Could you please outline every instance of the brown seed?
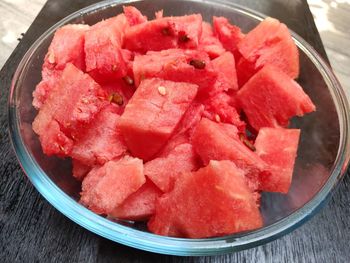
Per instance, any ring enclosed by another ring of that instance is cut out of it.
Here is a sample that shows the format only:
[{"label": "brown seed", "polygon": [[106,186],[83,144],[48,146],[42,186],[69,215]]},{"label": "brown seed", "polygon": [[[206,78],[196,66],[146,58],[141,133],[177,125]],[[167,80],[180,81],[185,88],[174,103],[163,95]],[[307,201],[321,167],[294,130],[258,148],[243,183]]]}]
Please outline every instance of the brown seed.
[{"label": "brown seed", "polygon": [[123,99],[123,97],[118,93],[112,93],[108,98],[108,100],[112,103],[114,103],[120,106],[122,106],[124,102]]},{"label": "brown seed", "polygon": [[117,65],[113,65],[112,67],[112,71],[115,71],[113,72],[117,71],[117,67],[118,69]]},{"label": "brown seed", "polygon": [[191,65],[197,69],[204,69],[206,65],[205,61],[202,60],[192,59],[189,64]]},{"label": "brown seed", "polygon": [[169,28],[163,28],[161,31],[162,34],[166,36],[170,35],[170,31]]},{"label": "brown seed", "polygon": [[181,35],[180,37],[179,35],[179,40],[180,42],[184,42],[185,43],[189,41],[191,39],[186,35]]},{"label": "brown seed", "polygon": [[129,76],[127,75],[123,77],[123,79],[127,84],[131,86],[132,85],[134,85],[134,80]]},{"label": "brown seed", "polygon": [[255,146],[247,139],[243,133],[240,133],[239,136],[240,140],[251,150],[255,152],[256,150]]}]

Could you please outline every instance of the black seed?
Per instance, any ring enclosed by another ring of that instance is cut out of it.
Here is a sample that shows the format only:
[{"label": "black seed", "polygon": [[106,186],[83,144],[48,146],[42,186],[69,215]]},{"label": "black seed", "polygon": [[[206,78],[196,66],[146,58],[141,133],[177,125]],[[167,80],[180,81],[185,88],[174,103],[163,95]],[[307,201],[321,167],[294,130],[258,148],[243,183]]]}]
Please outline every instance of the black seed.
[{"label": "black seed", "polygon": [[191,60],[189,64],[193,66],[197,69],[204,69],[206,65],[205,61],[194,59],[192,60]]}]

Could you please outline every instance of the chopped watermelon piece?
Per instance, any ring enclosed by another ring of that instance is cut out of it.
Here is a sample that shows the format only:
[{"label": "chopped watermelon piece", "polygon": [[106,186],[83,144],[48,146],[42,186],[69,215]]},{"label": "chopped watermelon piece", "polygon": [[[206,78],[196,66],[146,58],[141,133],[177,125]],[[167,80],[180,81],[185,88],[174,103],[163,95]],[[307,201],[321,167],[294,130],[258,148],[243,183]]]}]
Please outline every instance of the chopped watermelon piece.
[{"label": "chopped watermelon piece", "polygon": [[104,20],[91,27],[89,31],[86,32],[85,37],[85,47],[84,45],[85,52],[86,70],[94,79],[100,83],[117,79],[126,75],[127,67],[122,54],[121,47],[123,40],[124,31],[127,26],[127,22],[125,17],[123,14],[115,17]]},{"label": "chopped watermelon piece", "polygon": [[163,18],[163,10],[163,9],[156,12],[155,13],[155,19],[159,19]]},{"label": "chopped watermelon piece", "polygon": [[[216,81],[218,72],[213,67],[207,54],[204,52],[193,50],[170,49],[158,52],[148,52],[146,55],[136,56],[134,61],[133,68],[136,87],[138,86],[142,79],[156,77],[179,82],[187,82],[197,84],[201,93],[205,94],[212,89]],[[193,65],[195,63],[201,64],[200,67]]]},{"label": "chopped watermelon piece", "polygon": [[176,179],[181,173],[193,171],[199,169],[199,162],[197,154],[195,153],[191,144],[181,144],[174,149],[166,156],[157,158],[150,161],[145,164],[145,175],[160,189],[164,192],[169,192],[173,187],[173,185]]},{"label": "chopped watermelon piece", "polygon": [[122,135],[124,137],[126,144],[133,155],[143,159],[148,160],[161,150],[163,146],[171,136],[177,125],[195,97],[197,93],[197,86],[192,84],[186,83],[167,81],[155,78],[144,80],[138,88],[126,107],[124,112],[121,117],[118,125]]},{"label": "chopped watermelon piece", "polygon": [[228,124],[222,124],[216,123],[205,118],[203,118],[196,128],[192,138],[192,144],[196,152],[198,153],[205,165],[209,163],[210,160],[230,160],[246,173],[247,179],[251,181],[252,190],[257,190],[258,186],[258,181],[261,174],[269,173],[267,164],[254,152],[245,145],[242,142],[236,134],[237,128],[234,126],[228,126]]},{"label": "chopped watermelon piece", "polygon": [[45,59],[43,67],[53,70],[63,70],[68,63],[72,63],[78,68],[84,71],[85,67],[84,48],[84,37],[87,30],[89,30],[89,26],[80,24],[70,24],[64,26],[60,28],[55,32],[54,37],[49,47],[48,52],[45,57]]},{"label": "chopped watermelon piece", "polygon": [[190,143],[190,139],[197,125],[200,121],[202,117],[204,110],[204,105],[196,102],[193,102],[189,107],[185,113],[181,121],[176,128],[173,134],[164,147],[157,155],[159,157],[163,156],[167,156],[170,152],[178,146],[182,144]]},{"label": "chopped watermelon piece", "polygon": [[[72,150],[73,146],[73,140],[69,137],[63,132],[61,131],[60,124],[54,119],[50,120],[50,116],[43,116],[47,113],[43,113],[40,117],[40,112],[35,119],[33,125],[33,130],[39,135],[39,139],[44,153],[49,156],[56,155],[62,157],[68,156]],[[46,122],[46,117],[48,117],[49,122]],[[42,130],[44,126],[46,130]],[[45,126],[44,125],[45,122]]]},{"label": "chopped watermelon piece", "polygon": [[139,189],[146,181],[143,171],[143,165],[142,160],[130,157],[125,157],[117,161],[110,161],[106,163],[101,167],[93,169],[84,179],[82,185],[82,189],[80,202],[96,213],[101,214],[110,214],[114,209],[122,204],[124,200]]},{"label": "chopped watermelon piece", "polygon": [[244,176],[244,172],[236,167],[231,161],[210,161],[208,166],[190,174],[183,175],[181,179],[177,180],[173,191],[160,197],[157,202],[155,215],[151,219],[148,224],[149,230],[154,233],[161,235],[194,238],[202,238],[220,236],[256,229],[262,227],[263,223],[261,215],[250,190],[247,185]]},{"label": "chopped watermelon piece", "polygon": [[132,194],[119,206],[114,209],[109,215],[110,217],[126,220],[139,221],[143,221],[147,220],[154,214],[155,210],[155,205],[156,199],[162,195],[162,191],[159,190],[158,187],[149,180],[146,180],[146,183],[141,186],[136,192]]},{"label": "chopped watermelon piece", "polygon": [[69,24],[57,30],[46,54],[42,70],[42,81],[37,86],[33,94],[33,105],[36,109],[40,109],[43,104],[44,104],[50,93],[60,78],[63,70],[67,63],[72,63],[81,70],[85,70],[84,44],[85,32],[89,29],[89,25],[83,25],[79,24],[73,25]]},{"label": "chopped watermelon piece", "polygon": [[299,55],[298,50],[293,40],[287,27],[282,23],[275,19],[269,17],[267,18],[245,36],[245,38],[238,44],[238,48],[243,57],[237,66],[239,84],[242,86],[247,82],[250,77],[265,65],[272,65],[279,69],[293,79],[299,76]]},{"label": "chopped watermelon piece", "polygon": [[205,107],[205,111],[202,115],[209,119],[214,121],[219,122],[229,123],[234,125],[242,132],[244,132],[246,126],[245,122],[240,119],[240,116],[235,107],[234,101],[233,101],[231,96],[224,92],[221,92],[217,94],[208,98],[202,102]]},{"label": "chopped watermelon piece", "polygon": [[59,70],[51,70],[46,68],[46,70],[44,67],[42,74],[42,78],[41,82],[37,85],[33,93],[33,105],[36,109],[40,109],[45,102],[47,98],[48,98],[51,91],[58,82],[61,77],[63,71]]},{"label": "chopped watermelon piece", "polygon": [[132,26],[140,24],[148,21],[147,17],[142,15],[142,13],[136,8],[132,6],[123,6],[123,10],[129,26]]},{"label": "chopped watermelon piece", "polygon": [[216,58],[223,54],[226,50],[223,47],[220,41],[214,35],[214,33],[212,27],[209,23],[205,22],[202,22],[202,32],[201,37],[199,41],[199,45],[198,49],[205,51],[210,57],[212,59]]},{"label": "chopped watermelon piece", "polygon": [[72,173],[73,177],[80,181],[82,181],[89,172],[91,171],[92,167],[86,165],[77,160],[73,159],[72,160]]},{"label": "chopped watermelon piece", "polygon": [[239,103],[246,115],[251,126],[258,131],[261,127],[286,127],[293,116],[302,116],[315,110],[315,106],[308,96],[298,84],[287,75],[278,69],[271,66],[267,65],[252,77],[237,93],[237,98]]},{"label": "chopped watermelon piece", "polygon": [[225,52],[220,56],[212,61],[213,66],[218,72],[218,77],[216,85],[218,85],[218,90],[223,91],[234,90],[238,90],[237,75],[235,65],[235,60],[233,55],[229,52]]},{"label": "chopped watermelon piece", "polygon": [[117,128],[120,117],[118,114],[118,106],[112,104],[107,106],[98,113],[94,120],[86,127],[85,132],[76,136],[71,154],[70,154],[72,158],[78,160],[82,163],[89,166],[96,165],[102,165],[106,162],[115,159],[117,159],[124,155],[127,149]]},{"label": "chopped watermelon piece", "polygon": [[224,48],[229,51],[234,55],[236,60],[238,60],[240,56],[240,55],[237,49],[238,43],[246,36],[242,33],[240,28],[231,24],[230,23],[225,17],[215,17],[214,15],[213,19],[214,31],[215,34],[221,42]]},{"label": "chopped watermelon piece", "polygon": [[84,129],[84,127],[92,121],[96,115],[106,103],[106,95],[99,85],[87,74],[85,74],[71,64],[67,64],[58,83],[51,92],[49,97],[40,110],[33,123],[33,129],[39,136],[44,153],[48,155],[56,154],[60,156],[65,156],[69,154],[72,148],[72,139]]},{"label": "chopped watermelon piece", "polygon": [[202,30],[202,17],[200,14],[188,15],[190,16],[172,17],[160,18],[130,27],[125,34],[125,48],[134,51],[145,53],[148,51],[157,51],[174,48],[197,48],[198,46]]},{"label": "chopped watermelon piece", "polygon": [[300,129],[267,128],[261,128],[255,142],[256,152],[270,167],[271,173],[260,178],[260,189],[264,191],[275,192],[288,193],[291,184],[294,165],[297,154],[298,145],[300,134]]}]

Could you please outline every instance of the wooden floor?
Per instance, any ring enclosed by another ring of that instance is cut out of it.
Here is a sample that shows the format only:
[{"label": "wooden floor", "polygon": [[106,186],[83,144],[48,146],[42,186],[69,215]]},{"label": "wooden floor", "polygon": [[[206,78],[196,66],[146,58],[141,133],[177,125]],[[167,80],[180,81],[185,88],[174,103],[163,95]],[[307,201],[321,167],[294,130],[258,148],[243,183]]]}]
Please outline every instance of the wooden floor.
[{"label": "wooden floor", "polygon": [[[350,69],[349,71],[350,62],[350,0],[308,0],[318,28],[319,30],[333,68],[342,84],[350,97]],[[18,43],[18,38],[26,31],[44,4],[46,0],[0,0],[0,69],[6,60]]]}]

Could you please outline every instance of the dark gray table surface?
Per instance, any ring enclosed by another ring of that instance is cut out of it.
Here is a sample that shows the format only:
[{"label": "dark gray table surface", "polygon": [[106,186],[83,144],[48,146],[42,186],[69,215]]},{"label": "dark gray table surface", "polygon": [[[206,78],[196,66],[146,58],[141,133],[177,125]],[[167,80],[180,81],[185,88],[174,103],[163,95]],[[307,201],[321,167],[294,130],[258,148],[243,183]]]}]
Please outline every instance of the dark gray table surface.
[{"label": "dark gray table surface", "polygon": [[[326,207],[308,222],[293,232],[277,240],[265,245],[241,252],[212,257],[199,257],[195,258],[166,256],[140,251],[114,243],[89,232],[71,221],[61,214],[42,197],[31,184],[22,171],[9,142],[7,114],[7,99],[13,74],[20,60],[26,51],[35,40],[41,34],[49,27],[65,16],[96,1],[92,0],[49,0],[31,26],[3,68],[0,73],[0,163],[0,262],[7,262],[318,262],[350,262],[350,251],[349,247],[350,235],[350,182],[348,174]],[[306,40],[326,59],[326,55],[312,16],[305,0],[235,0],[235,2],[279,19],[284,22]]]}]

